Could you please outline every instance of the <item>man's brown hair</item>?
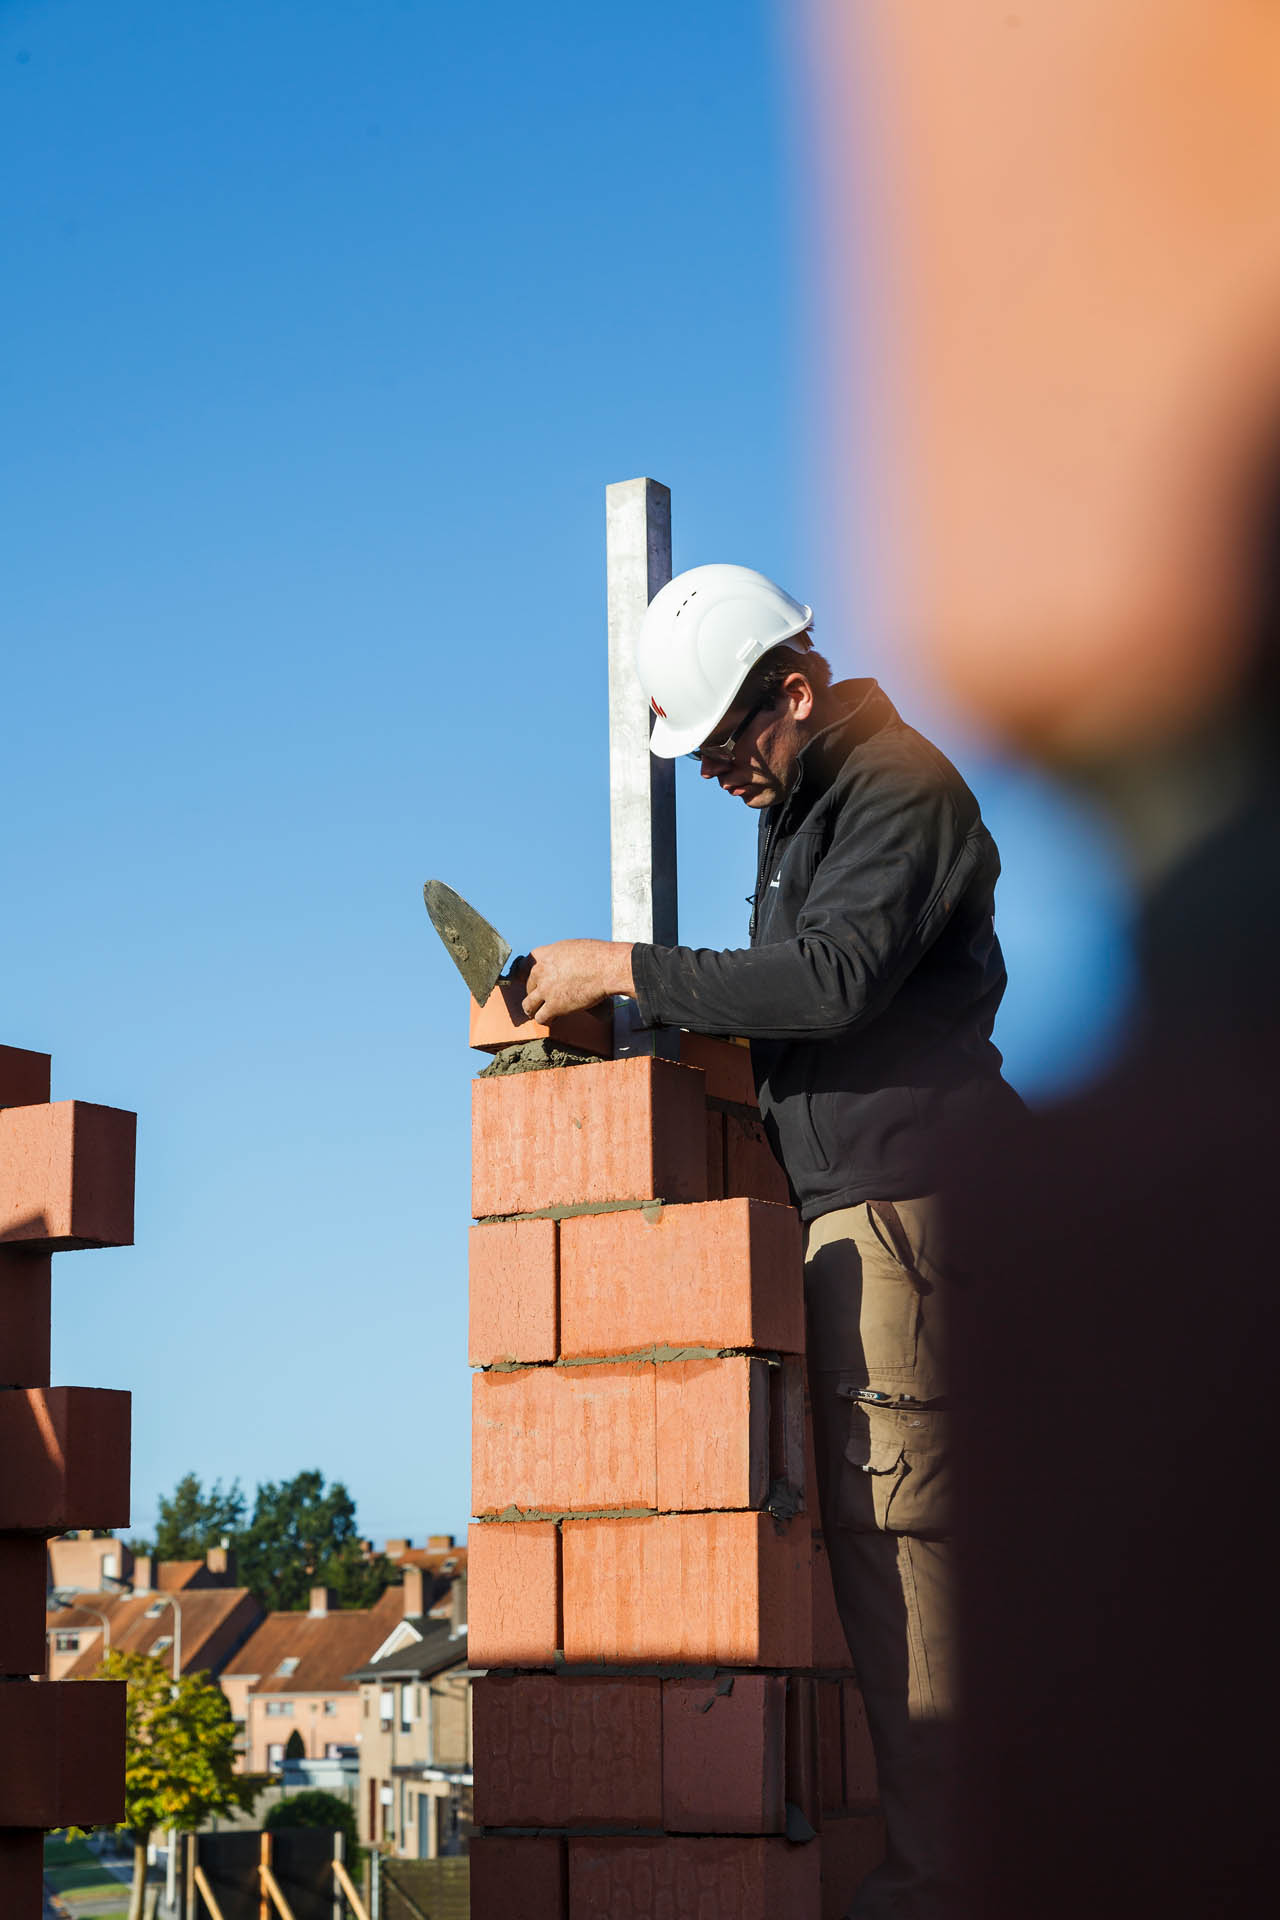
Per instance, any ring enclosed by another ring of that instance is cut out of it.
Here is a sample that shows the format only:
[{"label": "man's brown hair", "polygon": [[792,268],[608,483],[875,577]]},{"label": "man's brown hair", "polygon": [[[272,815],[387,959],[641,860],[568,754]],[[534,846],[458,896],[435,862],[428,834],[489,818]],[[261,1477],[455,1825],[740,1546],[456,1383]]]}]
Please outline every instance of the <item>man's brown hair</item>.
[{"label": "man's brown hair", "polygon": [[738,702],[749,704],[769,699],[776,700],[787,677],[797,671],[804,674],[816,692],[824,692],[832,683],[831,665],[823,655],[814,649],[811,630],[807,630],[789,641],[772,648],[748,675],[738,696]]}]

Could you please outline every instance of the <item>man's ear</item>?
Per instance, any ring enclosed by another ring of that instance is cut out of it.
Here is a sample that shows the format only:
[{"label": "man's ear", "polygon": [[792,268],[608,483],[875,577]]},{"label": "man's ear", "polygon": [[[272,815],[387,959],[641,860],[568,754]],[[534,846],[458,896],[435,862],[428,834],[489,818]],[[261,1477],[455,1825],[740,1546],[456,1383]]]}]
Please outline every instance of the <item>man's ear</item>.
[{"label": "man's ear", "polygon": [[792,719],[802,723],[812,717],[815,704],[814,690],[804,672],[797,671],[788,675],[782,684],[781,693],[790,705]]}]

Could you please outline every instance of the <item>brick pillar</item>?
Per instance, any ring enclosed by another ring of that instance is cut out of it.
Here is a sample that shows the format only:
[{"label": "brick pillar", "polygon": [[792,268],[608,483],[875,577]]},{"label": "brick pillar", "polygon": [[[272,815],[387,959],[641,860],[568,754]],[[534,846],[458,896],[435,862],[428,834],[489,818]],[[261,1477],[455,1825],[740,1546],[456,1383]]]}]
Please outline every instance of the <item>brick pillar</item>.
[{"label": "brick pillar", "polygon": [[[42,1912],[42,1842],[45,1828],[116,1823],[123,1817],[124,1687],[116,1683],[46,1682],[45,1607],[47,1538],[76,1526],[112,1527],[128,1525],[130,1436],[128,1393],[50,1385],[50,1270],[53,1251],[132,1243],[135,1116],[119,1110],[77,1102],[49,1103],[49,1056],[0,1046],[0,1913],[15,1920],[38,1920]],[[108,1309],[89,1291],[78,1308],[89,1315]]]},{"label": "brick pillar", "polygon": [[[474,1684],[475,1839],[472,1846],[472,1914],[482,1920],[610,1920],[611,1915],[808,1920],[840,1915],[882,1848],[864,1716],[820,1557],[806,1499],[801,1230],[760,1125],[745,1048],[683,1035],[681,1063],[641,1057],[499,1074],[475,1082],[470,1356],[475,1372],[469,1652]],[[472,1023],[473,1043],[493,1048],[546,1035],[531,1023],[504,1026],[494,1000]],[[603,1022],[593,1043],[578,1022],[572,1044],[605,1055],[611,1039]]]}]

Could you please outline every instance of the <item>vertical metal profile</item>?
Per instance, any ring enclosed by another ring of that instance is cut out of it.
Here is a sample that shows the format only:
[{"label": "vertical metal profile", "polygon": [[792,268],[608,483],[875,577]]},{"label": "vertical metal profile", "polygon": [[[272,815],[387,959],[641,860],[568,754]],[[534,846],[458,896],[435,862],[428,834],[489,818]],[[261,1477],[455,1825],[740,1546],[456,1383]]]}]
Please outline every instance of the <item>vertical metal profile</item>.
[{"label": "vertical metal profile", "polygon": [[[670,490],[654,479],[640,478],[606,486],[606,505],[609,696],[612,939],[674,946],[678,939],[674,763],[654,758],[648,749],[652,712],[634,670],[634,646],[648,603],[671,576]],[[619,1001],[615,1006],[615,1055],[674,1052],[674,1036],[637,1030],[633,1002]]]}]

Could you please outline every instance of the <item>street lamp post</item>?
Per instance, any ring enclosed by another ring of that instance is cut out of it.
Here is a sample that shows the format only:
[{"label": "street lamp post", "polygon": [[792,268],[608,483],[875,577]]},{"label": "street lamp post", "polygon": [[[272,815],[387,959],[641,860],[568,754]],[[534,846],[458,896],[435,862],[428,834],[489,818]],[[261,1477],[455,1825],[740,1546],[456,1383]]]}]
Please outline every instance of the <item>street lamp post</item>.
[{"label": "street lamp post", "polygon": [[[159,1597],[171,1607],[174,1621],[173,1652],[171,1672],[173,1689],[176,1694],[181,1671],[182,1611],[175,1594],[169,1593]],[[175,1913],[177,1896],[176,1880],[177,1832],[172,1826],[169,1830],[166,1866],[165,1893],[166,1910],[171,1914]]]}]

